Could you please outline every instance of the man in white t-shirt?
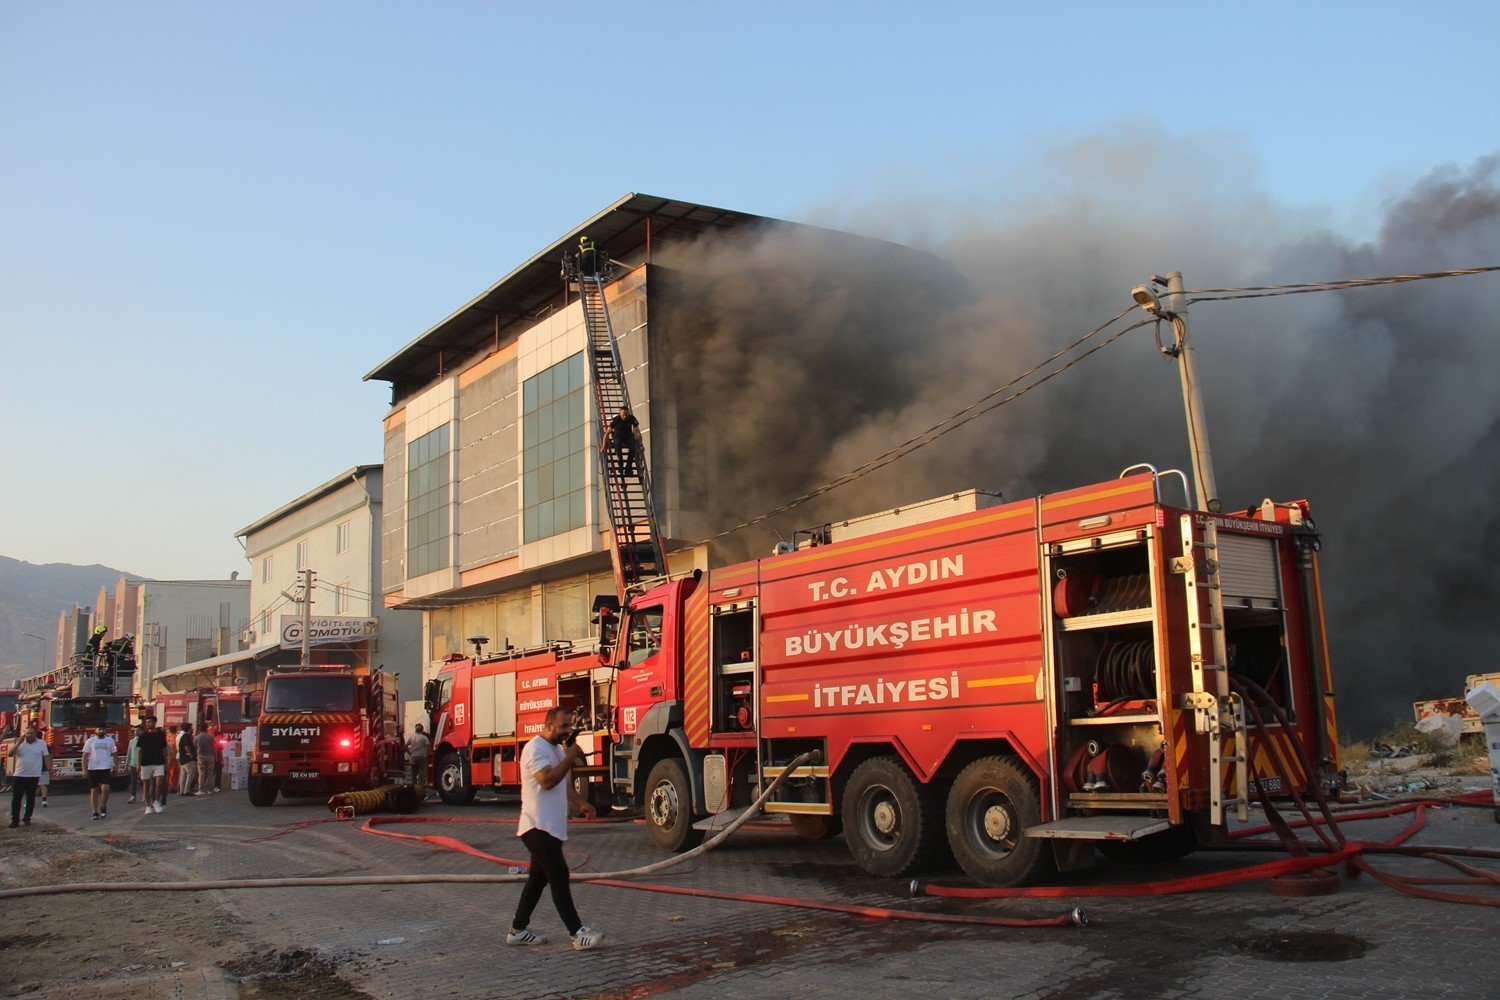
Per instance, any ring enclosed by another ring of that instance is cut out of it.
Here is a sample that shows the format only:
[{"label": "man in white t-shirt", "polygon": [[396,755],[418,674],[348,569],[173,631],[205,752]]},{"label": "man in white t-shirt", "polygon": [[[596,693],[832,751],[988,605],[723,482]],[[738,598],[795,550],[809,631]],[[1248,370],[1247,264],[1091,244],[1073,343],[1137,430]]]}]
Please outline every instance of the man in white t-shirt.
[{"label": "man in white t-shirt", "polygon": [[22,804],[24,799],[24,824],[30,825],[35,804],[36,792],[41,776],[49,770],[51,765],[50,754],[47,744],[39,739],[36,727],[28,727],[22,740],[16,742],[8,755],[11,759],[12,793],[10,828],[17,828],[22,823]]},{"label": "man in white t-shirt", "polygon": [[105,726],[100,726],[94,735],[85,740],[82,749],[82,756],[88,780],[90,803],[93,811],[92,820],[98,820],[107,817],[107,806],[110,790],[110,779],[112,774],[113,756],[117,748],[116,742]]},{"label": "man in white t-shirt", "polygon": [[543,889],[549,886],[555,907],[566,925],[575,951],[594,948],[604,936],[582,924],[572,900],[568,865],[563,853],[563,844],[567,839],[567,814],[570,801],[589,818],[595,817],[595,807],[574,792],[568,772],[586,757],[574,743],[573,712],[567,707],[553,707],[547,714],[541,735],[533,738],[524,748],[521,759],[522,801],[518,835],[530,852],[529,876],[524,886],[506,943],[512,945],[544,944],[546,939],[527,928]]}]

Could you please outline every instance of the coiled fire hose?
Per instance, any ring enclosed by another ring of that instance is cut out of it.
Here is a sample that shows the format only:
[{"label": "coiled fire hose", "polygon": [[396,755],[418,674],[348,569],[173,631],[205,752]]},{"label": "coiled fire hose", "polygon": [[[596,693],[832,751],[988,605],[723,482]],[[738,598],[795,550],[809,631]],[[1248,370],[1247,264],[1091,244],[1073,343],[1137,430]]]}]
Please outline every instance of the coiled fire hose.
[{"label": "coiled fire hose", "polygon": [[[1081,907],[1074,907],[1061,916],[1038,918],[1015,918],[927,913],[759,895],[633,883],[628,880],[654,874],[702,856],[719,845],[757,814],[786,778],[815,754],[805,753],[793,759],[751,805],[719,833],[696,848],[652,864],[624,871],[597,873],[572,873],[571,879],[615,887],[727,900],[762,903],[851,914],[872,918],[1022,928],[1086,926],[1087,918]],[[436,884],[497,884],[525,882],[529,875],[507,873],[492,875],[438,874],[420,875],[350,876],[220,880],[191,882],[132,882],[67,884],[0,890],[0,899],[85,892],[121,892],[132,891],[179,892],[210,890]]]}]

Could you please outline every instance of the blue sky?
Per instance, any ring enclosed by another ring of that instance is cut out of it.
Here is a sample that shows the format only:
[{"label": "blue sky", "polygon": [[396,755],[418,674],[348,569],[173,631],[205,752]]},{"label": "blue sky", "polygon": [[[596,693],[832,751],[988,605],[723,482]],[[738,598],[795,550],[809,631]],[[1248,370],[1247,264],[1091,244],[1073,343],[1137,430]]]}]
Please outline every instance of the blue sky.
[{"label": "blue sky", "polygon": [[[0,1],[0,393],[7,419],[0,443],[0,554],[35,562],[100,563],[160,579],[221,577],[247,568],[233,532],[357,463],[378,462],[388,387],[360,377],[555,238],[631,190],[912,240],[975,222],[1004,227],[1008,202],[1054,197],[1058,162],[1104,135],[1212,153],[1215,185],[1359,240],[1370,238],[1382,204],[1431,170],[1495,153],[1497,5],[1455,2],[1423,9],[1396,3],[1218,5],[785,3],[59,3]],[[1134,165],[1104,157],[1093,168],[1128,175]]]}]

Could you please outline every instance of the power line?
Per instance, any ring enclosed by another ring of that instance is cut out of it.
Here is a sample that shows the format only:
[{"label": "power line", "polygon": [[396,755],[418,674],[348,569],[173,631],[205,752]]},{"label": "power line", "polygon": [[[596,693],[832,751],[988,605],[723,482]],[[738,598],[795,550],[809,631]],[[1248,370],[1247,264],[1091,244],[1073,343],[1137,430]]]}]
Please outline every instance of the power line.
[{"label": "power line", "polygon": [[1330,291],[1338,291],[1427,280],[1473,275],[1500,271],[1500,265],[1432,272],[1365,278],[1231,288],[1213,288],[1188,291],[1185,295],[1201,297],[1188,299],[1189,303],[1268,297]]}]

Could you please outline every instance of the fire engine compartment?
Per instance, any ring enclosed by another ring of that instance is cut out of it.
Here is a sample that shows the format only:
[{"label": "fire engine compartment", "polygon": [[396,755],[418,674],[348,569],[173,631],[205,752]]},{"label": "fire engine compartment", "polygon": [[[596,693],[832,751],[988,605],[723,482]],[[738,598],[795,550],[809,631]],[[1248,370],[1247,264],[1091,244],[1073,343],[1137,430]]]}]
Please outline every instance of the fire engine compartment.
[{"label": "fire engine compartment", "polygon": [[[1148,527],[1053,544],[1045,563],[1053,621],[1058,766],[1056,806],[1060,813],[1090,814],[1097,810],[1146,812],[1180,821],[1187,803],[1169,790],[1194,793],[1205,780],[1203,773],[1181,774],[1167,735],[1184,692],[1192,689],[1187,642],[1188,590],[1172,565],[1182,546],[1168,529]],[[1276,540],[1220,535],[1223,619],[1230,677],[1254,681],[1294,722],[1299,708],[1290,676],[1288,628]]]}]

